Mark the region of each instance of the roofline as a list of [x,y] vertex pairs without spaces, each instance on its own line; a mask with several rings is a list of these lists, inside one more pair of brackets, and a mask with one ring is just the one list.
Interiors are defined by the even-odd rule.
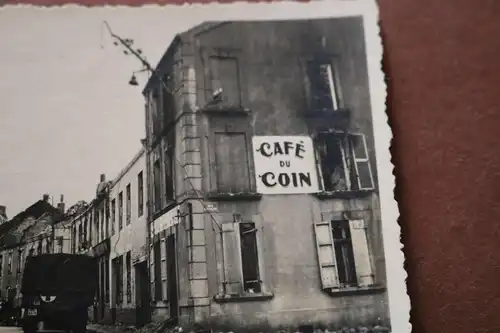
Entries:
[[[177,46],[182,42],[182,38],[181,38],[180,34],[176,34],[165,52],[158,63],[153,69],[155,71],[162,67],[173,54],[172,54]],[[158,79],[154,74],[149,77],[149,78],[142,92],[143,95],[145,96],[150,89],[151,91],[151,89],[153,85]]]
[[145,153],[145,149],[144,147],[140,149],[140,150],[133,158],[119,173],[115,178],[111,181],[110,188],[113,188],[123,177],[136,163]]

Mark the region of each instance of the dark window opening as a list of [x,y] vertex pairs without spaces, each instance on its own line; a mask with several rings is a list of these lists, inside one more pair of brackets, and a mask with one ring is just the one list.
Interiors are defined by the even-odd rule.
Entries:
[[127,303],[131,303],[132,299],[131,280],[131,254],[129,250],[126,255],[126,284],[127,282],[126,289],[127,287],[126,291],[127,295],[126,294],[127,299]]
[[355,286],[357,285],[356,269],[354,259],[354,255],[350,229],[348,220],[343,220],[341,221],[332,221],[332,230],[336,260],[338,269],[338,274],[339,282],[344,285]]
[[113,199],[111,202],[111,234],[114,235],[115,233],[116,214],[116,199]]
[[310,92],[311,106],[314,110],[323,111],[333,111],[339,109],[339,91],[334,68],[331,63],[328,63],[316,61],[312,61],[307,64],[307,73],[310,84]]
[[371,189],[374,187],[368,154],[364,137],[363,135],[358,135],[350,134],[346,136],[342,134],[334,133],[320,133],[317,138],[316,143],[316,147],[319,159],[319,165],[323,181],[323,187],[325,191],[341,191]]
[[157,240],[154,244],[154,254],[153,258],[154,262],[154,272],[155,280],[154,278],[155,284],[154,288],[155,294],[155,299],[157,300],[161,300],[162,298],[162,287],[161,266],[161,245],[159,240]]
[[144,209],[144,186],[143,171],[140,171],[138,175],[138,217],[140,217],[143,215]]
[[158,89],[154,89],[151,95],[151,101],[150,106],[151,112],[152,118],[151,116],[153,135],[153,140],[154,140],[160,136],[162,127],[161,119],[159,113],[161,100],[160,99],[160,94]]
[[255,227],[255,223],[240,223],[241,258],[243,275],[243,287],[245,292],[252,293],[261,293],[261,282],[260,278],[259,265],[257,241],[257,230]]
[[126,224],[129,225],[131,221],[131,184],[129,183],[126,187],[126,201],[127,199],[126,208]]
[[123,226],[123,192],[121,192],[120,191],[118,200],[119,202],[119,207],[118,211],[119,217],[118,229],[119,231],[122,230]]
[[166,201],[167,205],[175,200],[174,187],[174,180],[175,182],[174,173],[174,162],[175,156],[173,143],[165,152],[165,193]]
[[[172,125],[175,120],[175,102],[174,95],[167,91],[162,84],[162,102],[163,124],[163,128],[167,128],[167,127]],[[171,78],[169,75],[165,75],[163,80],[168,86],[173,87],[173,84],[171,84]]]
[[118,257],[113,260],[114,264],[115,279],[116,291],[115,300],[117,305],[122,304],[123,300],[123,263],[122,256]]
[[161,177],[160,175],[161,171],[161,167],[160,162],[161,161],[157,160],[154,163],[153,169],[154,193],[154,211],[157,212],[162,209],[161,208]]

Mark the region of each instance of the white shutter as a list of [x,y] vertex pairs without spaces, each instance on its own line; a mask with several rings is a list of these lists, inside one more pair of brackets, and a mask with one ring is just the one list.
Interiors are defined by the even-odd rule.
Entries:
[[241,294],[243,290],[242,279],[241,256],[239,233],[239,223],[223,223],[222,225],[223,256],[224,268],[224,289],[226,294]]
[[356,273],[357,278],[359,286],[368,286],[372,285],[374,280],[367,240],[365,221],[361,219],[357,220],[350,220],[349,222],[351,234],[351,238],[353,247],[354,258]]
[[328,220],[323,222],[314,223],[314,227],[316,242],[319,265],[320,275],[323,289],[328,288],[335,288],[339,286],[337,268],[331,228],[331,224]]
[[[354,159],[354,164],[357,177],[358,187],[359,189],[364,190],[373,189],[374,185],[373,177],[367,149],[366,139],[365,135],[359,134],[350,134],[350,141],[352,148],[352,152]],[[360,144],[361,154],[356,154],[356,150],[355,145],[356,143],[354,139],[356,136],[358,141],[359,146]],[[360,169],[364,169],[365,172],[361,172]]]

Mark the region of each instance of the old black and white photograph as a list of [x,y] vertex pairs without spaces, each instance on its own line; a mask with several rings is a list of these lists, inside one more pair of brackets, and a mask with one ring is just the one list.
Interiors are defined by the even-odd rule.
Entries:
[[72,332],[77,333],[257,332],[324,333],[410,332],[409,316],[410,304],[406,287],[390,150],[391,130],[387,122],[385,77],[382,68],[382,43],[375,0],[332,0],[307,3],[215,4],[182,6],[108,7],[61,7],[5,6],[0,9],[0,72],[0,141],[3,157],[0,162],[0,333]]

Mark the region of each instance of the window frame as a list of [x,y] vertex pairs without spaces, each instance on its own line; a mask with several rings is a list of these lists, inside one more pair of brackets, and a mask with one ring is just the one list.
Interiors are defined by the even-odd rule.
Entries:
[[243,193],[255,193],[256,189],[255,172],[254,160],[252,154],[252,134],[250,120],[246,117],[235,117],[213,116],[209,119],[208,149],[209,155],[207,161],[209,184],[209,192],[214,193],[226,193],[218,189],[217,166],[217,156],[215,144],[216,140],[216,133],[223,133],[228,134],[235,133],[242,133],[245,137],[247,162],[247,169],[249,180],[248,190]]
[[[237,299],[241,297],[253,297],[257,298],[266,297],[272,297],[272,293],[268,290],[265,267],[264,258],[263,254],[265,250],[263,246],[264,228],[258,216],[254,215],[252,219],[236,219],[231,222],[225,222],[221,224],[222,232],[232,232],[235,238],[234,240],[237,245],[237,258],[239,266],[237,271],[238,279],[235,283],[238,283],[238,292],[234,293],[229,292],[227,287],[228,271],[230,269],[227,265],[229,263],[225,261],[223,266],[221,268],[226,281],[222,281],[220,282],[222,289],[222,297],[216,297],[217,300],[223,301],[229,297]],[[240,225],[244,223],[253,223],[255,226],[255,237],[257,249],[257,258],[260,287],[260,292],[251,293],[245,290],[244,284],[245,282],[243,272]],[[222,236],[221,243],[221,251],[223,256],[225,257],[227,251],[231,251],[231,249],[225,247],[224,236]]]
[[141,217],[144,213],[144,174],[142,169],[138,174],[137,177],[138,187],[137,185],[138,205],[138,217]]
[[[347,138],[340,138],[345,134],[340,131],[331,131],[329,132],[318,132],[313,139],[317,172],[320,183],[320,187],[323,192],[342,192],[375,190],[375,182],[372,167],[372,163],[366,141],[366,134],[357,132],[351,132],[347,133]],[[322,166],[322,155],[319,151],[319,137],[324,135],[333,136],[335,137],[340,149],[344,172],[344,178],[346,182],[347,190],[326,190],[325,179]],[[372,186],[362,188],[357,163],[367,163],[368,167],[369,177]],[[356,159],[355,155],[355,151],[350,138],[355,136],[361,137],[364,150],[367,157]],[[351,172],[355,172],[353,176],[351,176]],[[357,184],[353,187],[353,181]],[[347,149],[348,154],[345,153]]]
[[131,187],[131,183],[128,183],[126,187],[126,224],[127,226],[131,224],[131,210],[132,212],[131,201],[132,203],[131,194],[132,189]]
[[[336,54],[325,54],[318,56],[307,56],[300,60],[301,66],[304,68],[303,73],[305,95],[309,109],[314,112],[335,112],[344,108],[345,107],[345,103],[342,86],[342,81],[339,72],[340,72],[339,67],[340,57]],[[315,110],[314,99],[313,85],[311,79],[309,71],[309,66],[314,64],[315,62],[319,68],[317,70],[319,71],[321,66],[327,66],[328,78],[328,85],[331,101],[332,99],[332,109]]]
[[[373,250],[369,245],[367,232],[368,224],[367,219],[363,217],[347,218],[344,216],[341,218],[333,218],[329,220],[320,221],[313,224],[314,236],[316,248],[317,262],[319,273],[321,289],[331,292],[336,292],[344,290],[368,289],[376,287],[375,271],[375,267],[372,262]],[[341,283],[339,277],[339,266],[337,261],[335,245],[333,233],[333,224],[342,220],[346,221],[351,234],[350,240],[351,244],[353,259],[353,269],[355,274],[356,284]],[[332,262],[322,262],[321,248],[331,247],[330,255]],[[319,227],[327,227],[329,231],[328,236],[328,243],[320,243],[320,237],[326,234],[319,231]],[[356,244],[353,238],[353,230],[358,229],[363,230],[363,244],[360,243],[361,239],[358,239]],[[333,281],[327,277],[324,268],[333,268],[334,272]],[[362,275],[363,269],[359,266],[363,264],[364,269],[369,269],[370,274],[366,275]],[[358,257],[369,261],[368,262],[358,263]],[[362,280],[368,277],[368,282]],[[359,229],[355,226],[361,226]],[[364,255],[364,258],[359,256]]]
[[120,191],[118,195],[118,232],[120,232],[123,228],[123,191]]

